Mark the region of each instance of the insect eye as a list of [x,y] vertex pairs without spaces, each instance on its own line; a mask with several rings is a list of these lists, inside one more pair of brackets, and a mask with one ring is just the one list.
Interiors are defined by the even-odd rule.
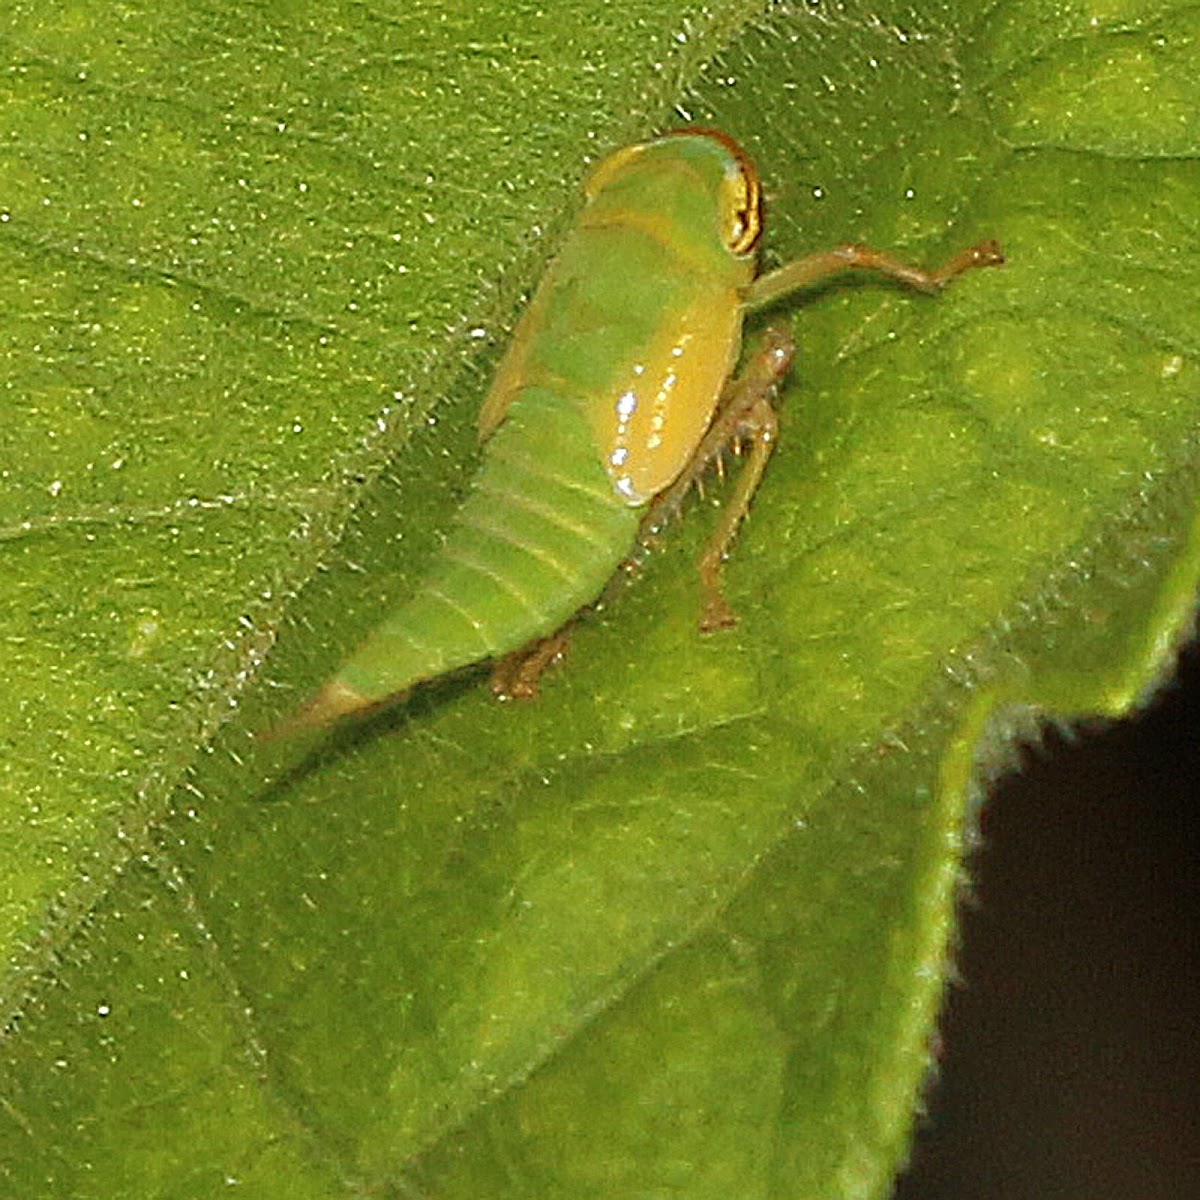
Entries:
[[759,239],[762,227],[760,189],[757,175],[750,164],[740,164],[737,174],[727,179],[723,197],[723,236],[729,251],[738,256],[744,256],[752,252]]

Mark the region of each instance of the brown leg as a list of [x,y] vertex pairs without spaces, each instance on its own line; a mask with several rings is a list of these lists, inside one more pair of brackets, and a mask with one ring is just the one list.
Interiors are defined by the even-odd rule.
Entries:
[[[737,453],[747,441],[750,446],[749,458],[716,529],[705,548],[699,566],[703,595],[701,629],[707,632],[733,625],[737,619],[724,597],[721,582],[721,566],[764,471],[777,437],[777,420],[769,398],[790,367],[796,350],[788,332],[773,326],[766,331],[762,343],[726,391],[710,427],[688,466],[674,484],[656,498],[642,527],[642,542],[648,544],[676,513],[686,495],[712,463],[722,468],[722,453],[731,446]],[[987,239],[957,254],[937,269],[927,270],[905,263],[889,253],[858,244],[846,244],[796,261],[758,278],[746,291],[742,300],[747,311],[766,307],[794,291],[817,285],[846,270],[873,271],[927,293],[936,293],[966,270],[1003,264],[1004,255],[997,241]]]
[[725,505],[720,522],[703,551],[699,566],[703,604],[700,626],[702,633],[733,626],[737,620],[724,595],[721,577],[722,565],[741,522],[747,514],[750,502],[759,484],[777,439],[778,427],[776,414],[767,395],[760,395],[738,425],[733,436],[739,445],[743,440],[749,441],[750,449],[748,460],[740,473],[733,493]]
[[927,270],[905,263],[889,253],[858,244],[846,244],[802,258],[759,277],[746,290],[743,302],[749,311],[769,306],[794,291],[817,285],[846,270],[862,270],[884,275],[923,292],[935,294],[963,272],[976,268],[1001,265],[1004,261],[1003,253],[997,241],[987,239],[959,253],[938,268]]
[[569,648],[571,630],[575,621],[574,617],[567,624],[550,636],[536,640],[498,659],[492,669],[491,686],[494,695],[501,700],[535,698],[539,695],[541,675],[548,667],[564,658]]
[[643,525],[643,536],[653,536],[675,513],[691,488],[711,464],[721,467],[723,451],[731,447],[737,452],[748,442],[750,454],[723,512],[721,520],[702,553],[699,568],[702,590],[701,631],[708,632],[734,625],[736,617],[724,596],[721,579],[723,561],[760,481],[777,438],[777,420],[769,397],[791,367],[796,347],[787,331],[773,326],[766,331],[759,346],[726,392],[711,425],[688,466],[671,487],[657,497]]

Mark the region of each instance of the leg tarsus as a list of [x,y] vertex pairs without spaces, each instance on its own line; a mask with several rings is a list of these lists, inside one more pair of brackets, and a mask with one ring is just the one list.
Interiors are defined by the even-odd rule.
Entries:
[[1004,265],[1005,259],[1004,252],[996,239],[984,239],[984,240],[958,253],[940,267],[928,273],[935,286],[933,290],[938,290],[966,271],[979,268]]
[[545,670],[565,657],[569,648],[573,620],[548,637],[537,639],[497,660],[492,669],[491,686],[494,695],[501,700],[524,700],[537,698],[540,693],[540,679]]
[[739,619],[725,598],[719,582],[706,587],[706,593],[699,625],[701,633],[707,634],[735,627]]

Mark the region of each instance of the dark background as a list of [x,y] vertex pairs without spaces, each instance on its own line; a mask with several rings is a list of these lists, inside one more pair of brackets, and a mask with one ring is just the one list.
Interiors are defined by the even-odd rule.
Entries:
[[982,844],[971,860],[972,889],[963,907],[958,976],[941,1023],[940,1070],[930,1087],[908,1173],[898,1182],[894,1200],[1183,1200],[1200,1197],[1200,937],[1198,865],[1200,846],[1200,647],[1194,646],[1181,659],[1179,675],[1137,719],[1065,736],[1049,734],[1042,749],[1025,751],[1023,769],[996,785],[981,817]]

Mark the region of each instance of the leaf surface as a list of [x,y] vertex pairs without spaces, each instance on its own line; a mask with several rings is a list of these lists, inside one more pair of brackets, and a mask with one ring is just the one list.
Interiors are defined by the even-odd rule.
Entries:
[[[1125,6],[1118,16],[1028,4],[876,6],[491,5],[77,6],[17,4],[0,32],[11,64],[0,93],[0,343],[9,416],[0,439],[6,697],[1,701],[5,1038],[0,1066],[0,1177],[14,1196],[471,1196],[882,1196],[905,1148],[944,977],[962,849],[977,787],[1036,714],[1124,713],[1161,679],[1191,621],[1198,572],[1197,81],[1188,64],[1198,19],[1186,6]],[[720,125],[745,143],[765,174],[771,262],[854,239],[933,263],[985,235],[1001,239],[1010,260],[932,299],[857,278],[767,315],[791,323],[802,353],[782,401],[782,440],[727,571],[737,630],[700,638],[694,564],[722,491],[693,502],[632,586],[580,625],[569,660],[532,706],[497,706],[478,673],[435,684],[274,784],[253,733],[301,699],[418,578],[475,464],[473,417],[520,300],[572,218],[586,162],[626,140],[681,122]]]

